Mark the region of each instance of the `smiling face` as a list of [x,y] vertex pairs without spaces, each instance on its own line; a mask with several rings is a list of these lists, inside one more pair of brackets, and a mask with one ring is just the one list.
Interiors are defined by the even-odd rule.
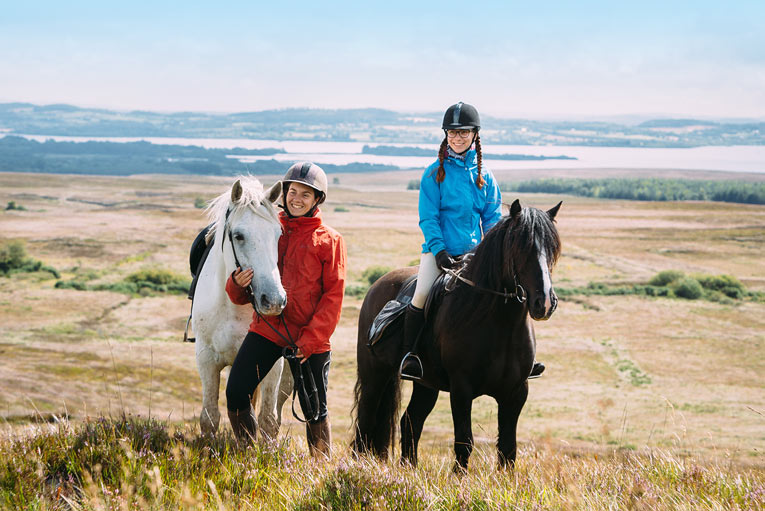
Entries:
[[304,184],[296,182],[291,182],[287,194],[285,201],[288,211],[292,216],[297,217],[303,216],[307,213],[317,204],[319,199],[316,195],[314,189]]
[[461,154],[469,149],[474,140],[475,134],[474,130],[470,129],[456,129],[452,130],[447,130],[447,140],[449,145],[454,152],[458,154]]

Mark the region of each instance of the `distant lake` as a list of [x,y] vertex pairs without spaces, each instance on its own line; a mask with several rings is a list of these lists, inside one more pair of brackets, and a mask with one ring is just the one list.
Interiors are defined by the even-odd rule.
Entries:
[[[564,155],[578,158],[575,160],[512,161],[484,159],[488,167],[494,170],[530,169],[554,169],[607,168],[700,170],[765,173],[765,146],[709,146],[693,148],[644,148],[557,146],[531,146],[497,145],[484,143],[484,153],[556,156]],[[368,145],[414,146],[433,149],[433,157],[386,156],[361,154],[365,142],[283,141],[275,140],[147,137],[89,137],[20,135],[40,142],[47,140],[83,142],[88,141],[121,142],[134,142],[143,140],[155,144],[189,145],[221,149],[239,147],[248,149],[283,148],[287,153],[264,156],[236,156],[243,162],[265,159],[289,162],[303,160],[340,165],[355,162],[386,164],[408,169],[422,169],[434,161],[438,146],[434,144],[415,144],[369,143]]]

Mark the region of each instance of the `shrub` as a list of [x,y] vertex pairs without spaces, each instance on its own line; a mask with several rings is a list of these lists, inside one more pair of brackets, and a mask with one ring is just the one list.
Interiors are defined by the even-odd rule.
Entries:
[[677,270],[666,270],[657,274],[649,281],[649,285],[654,286],[660,286],[658,287],[666,286],[684,277],[684,273]]
[[345,289],[345,295],[355,297],[363,297],[366,293],[368,289],[368,286],[358,285],[348,285]]
[[11,270],[18,269],[22,267],[27,260],[27,253],[24,244],[20,241],[13,241],[0,246],[0,273],[6,274]]
[[144,268],[127,276],[124,281],[128,282],[136,283],[136,284],[145,282],[157,285],[167,285],[176,282],[182,278],[168,270],[157,268]]
[[361,276],[368,281],[370,285],[372,284],[381,277],[390,271],[391,271],[391,267],[379,266],[371,266],[364,270]]
[[715,276],[709,275],[697,275],[694,276],[704,289],[711,291],[719,292],[731,298],[740,299],[744,297],[746,293],[746,290],[743,284],[735,277],[728,275],[719,275]]
[[0,246],[0,275],[7,275],[10,273],[21,273],[46,272],[50,273],[56,278],[60,278],[60,274],[55,268],[45,265],[40,261],[29,258],[26,251],[25,245],[20,241],[13,241]]
[[5,209],[8,210],[12,210],[25,211],[26,209],[25,207],[19,204],[18,204],[14,201],[9,201]]
[[676,296],[683,298],[694,300],[703,297],[704,291],[701,285],[697,280],[690,277],[686,277],[677,281],[673,287],[673,290]]
[[58,289],[73,289],[81,291],[87,290],[87,285],[83,282],[75,280],[64,281],[60,280],[56,282],[54,287]]
[[407,185],[407,190],[419,190],[420,188],[420,181],[418,180],[410,180]]
[[206,207],[207,203],[204,199],[200,197],[196,197],[194,201],[194,207],[199,209],[203,209]]
[[351,211],[347,208],[342,206],[337,206],[339,207],[335,207],[334,210],[336,212],[347,212]]

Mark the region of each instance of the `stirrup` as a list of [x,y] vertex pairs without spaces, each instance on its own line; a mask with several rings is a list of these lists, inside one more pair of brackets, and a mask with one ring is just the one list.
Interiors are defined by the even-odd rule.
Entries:
[[[417,381],[421,380],[424,373],[422,363],[418,355],[412,352],[406,353],[401,362],[398,373],[399,377],[404,380]],[[415,360],[419,369],[419,375],[415,374],[408,374],[403,372],[404,366],[408,360]]]
[[535,379],[541,377],[543,372],[545,371],[545,366],[543,363],[539,362],[534,362],[534,365],[533,365],[531,374],[529,375],[527,379]]

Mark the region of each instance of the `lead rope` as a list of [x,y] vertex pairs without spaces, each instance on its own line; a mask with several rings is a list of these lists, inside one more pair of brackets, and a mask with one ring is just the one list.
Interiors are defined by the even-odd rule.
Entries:
[[[307,373],[308,379],[309,393],[305,392],[306,383],[303,379],[303,365],[298,360],[296,354],[298,347],[293,340],[284,318],[283,313],[279,314],[279,318],[287,333],[287,338],[266,320],[255,307],[255,311],[259,318],[284,341],[289,345],[283,348],[282,355],[288,362],[295,378],[291,405],[293,417],[300,422],[305,423],[314,421],[318,418],[320,405],[318,395],[318,390],[309,364]],[[306,406],[310,408],[311,417],[300,418],[295,409],[295,397],[298,392],[299,387],[304,395],[299,396],[305,401]],[[292,353],[287,352],[292,349]],[[304,414],[307,410],[303,410]]]

